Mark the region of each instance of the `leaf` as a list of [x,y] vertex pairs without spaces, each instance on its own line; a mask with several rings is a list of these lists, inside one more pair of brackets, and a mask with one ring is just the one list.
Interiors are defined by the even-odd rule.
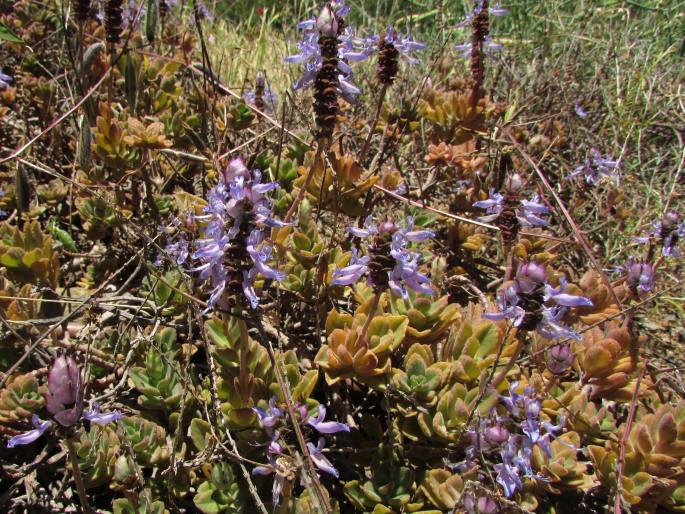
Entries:
[[199,451],[203,451],[206,448],[208,440],[211,437],[210,432],[210,426],[208,422],[198,418],[193,418],[190,424],[189,431],[189,435],[195,446]]
[[7,42],[24,44],[23,40],[15,34],[4,24],[0,22],[0,40],[9,41]]

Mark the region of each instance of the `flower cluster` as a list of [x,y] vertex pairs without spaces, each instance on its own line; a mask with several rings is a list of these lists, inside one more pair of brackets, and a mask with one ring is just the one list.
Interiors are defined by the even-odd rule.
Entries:
[[274,90],[269,86],[267,84],[263,74],[259,73],[257,76],[254,90],[251,90],[244,93],[243,98],[247,104],[255,107],[263,112],[272,113],[276,111],[278,100],[278,96]]
[[322,34],[328,34],[338,38],[338,60],[337,67],[338,89],[340,94],[345,100],[352,102],[361,92],[354,83],[352,69],[348,63],[366,60],[368,56],[368,51],[362,40],[356,38],[354,29],[350,27],[342,28],[340,22],[349,12],[349,6],[345,5],[344,0],[331,3],[332,12],[328,21],[323,19],[327,9],[323,10],[319,18],[312,18],[299,23],[298,28],[304,31],[301,40],[298,44],[299,53],[285,57],[285,62],[293,64],[304,64],[304,72],[293,86],[294,90],[304,89],[314,85],[317,74],[322,69],[323,61],[319,39]]
[[[484,0],[479,0],[471,13],[468,13],[462,21],[457,24],[458,28],[470,26],[474,23],[474,19],[483,14]],[[495,42],[490,35],[486,35],[482,45],[484,53],[490,57],[495,58],[497,52],[503,49],[503,45]],[[454,48],[460,55],[463,59],[472,59],[473,43],[469,41],[462,44],[455,45]],[[505,15],[509,12],[506,8],[501,8],[499,1],[493,6],[489,6],[487,13],[490,16],[497,17]]]
[[[535,194],[528,200],[520,200],[520,207],[516,209],[516,216],[520,224],[525,227],[544,226],[548,226],[548,221],[542,217],[550,213],[550,208],[541,203],[539,195]],[[479,221],[488,222],[492,222],[499,218],[503,211],[505,206],[505,196],[491,188],[488,200],[478,201],[472,204],[475,207],[486,209],[486,215],[478,218]]]
[[[291,460],[280,441],[281,433],[276,427],[286,424],[285,411],[277,406],[275,397],[271,397],[268,409],[252,408],[258,417],[260,424],[271,438],[267,451],[268,466],[256,466],[251,473],[255,475],[276,475],[273,487],[273,504],[278,505],[280,494],[286,481],[293,478],[289,471],[292,465]],[[294,410],[299,414],[299,422],[304,426],[308,426],[320,434],[330,435],[342,432],[350,432],[348,424],[332,421],[325,421],[326,409],[323,405],[319,404],[316,416],[310,416],[305,406],[298,403],[294,406]],[[338,478],[339,473],[323,452],[325,448],[325,439],[319,436],[316,447],[312,442],[306,442],[312,460],[317,469]]]
[[265,243],[264,227],[282,227],[286,224],[272,217],[272,202],[265,194],[279,187],[275,182],[262,183],[262,174],[258,169],[251,173],[240,159],[232,159],[223,174],[219,183],[208,192],[208,204],[204,209],[204,214],[194,218],[204,224],[201,238],[195,241],[192,257],[200,263],[190,271],[199,271],[201,279],[210,283],[211,287],[208,310],[217,305],[225,307],[227,298],[221,298],[226,290],[235,298],[241,291],[253,309],[260,303],[252,285],[258,273],[267,279],[282,280],[285,275],[267,264],[271,258],[272,247]]
[[662,216],[661,220],[655,220],[652,224],[652,228],[648,236],[638,237],[634,238],[635,241],[642,243],[649,243],[658,242],[661,247],[661,252],[664,257],[675,257],[677,258],[681,256],[681,252],[678,246],[679,242],[685,237],[685,220],[681,220],[678,212],[672,211],[668,211]]
[[625,267],[626,271],[627,271],[626,282],[630,290],[638,296],[641,296],[641,294],[650,292],[654,288],[655,274],[653,265],[648,262],[629,259]]
[[608,180],[613,181],[618,184],[620,177],[620,161],[616,160],[609,156],[603,157],[597,148],[592,148],[589,155],[584,163],[577,166],[567,179],[571,179],[580,176],[584,177],[586,183],[595,186],[604,180]]
[[422,242],[435,236],[433,232],[426,230],[415,230],[413,217],[407,217],[405,228],[399,228],[388,220],[377,226],[370,215],[365,221],[364,228],[349,227],[348,231],[354,236],[362,238],[374,237],[374,241],[369,247],[369,256],[359,257],[355,249],[349,265],[334,272],[335,278],[330,285],[350,285],[356,282],[364,275],[368,275],[370,284],[379,291],[387,286],[398,296],[408,298],[408,288],[418,293],[433,295],[434,291],[427,276],[419,271],[420,253],[411,251],[407,247],[409,243]]
[[[105,425],[115,421],[122,417],[122,413],[115,411],[101,414],[99,405],[94,403],[91,410],[83,411],[83,402],[84,386],[81,373],[73,357],[59,356],[53,362],[48,373],[48,390],[45,395],[46,409],[60,426],[67,428],[75,425],[81,418],[93,423]],[[44,421],[35,414],[31,417],[34,429],[13,437],[7,443],[8,448],[32,443],[40,437],[53,426],[53,422],[48,420]]]
[[525,330],[536,330],[541,336],[549,339],[564,338],[580,339],[580,335],[560,322],[569,307],[577,307],[592,306],[592,301],[584,297],[569,294],[565,292],[567,284],[565,278],[561,278],[559,287],[555,288],[546,283],[547,275],[545,266],[532,262],[520,265],[513,281],[507,284],[498,292],[497,299],[499,311],[483,314],[484,318],[494,320],[512,320],[513,326]]

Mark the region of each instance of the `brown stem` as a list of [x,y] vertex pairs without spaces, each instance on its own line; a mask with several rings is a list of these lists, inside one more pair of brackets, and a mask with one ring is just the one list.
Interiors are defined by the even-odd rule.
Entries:
[[76,447],[71,439],[66,439],[66,444],[72,469],[72,473],[81,505],[82,511],[86,514],[94,514],[93,510],[90,506],[88,501],[82,476],[79,465]]
[[[317,150],[314,159],[303,184],[300,189],[297,196],[287,213],[284,219],[284,222],[289,223],[297,212],[299,205],[303,199],[306,192],[313,178],[315,169],[319,160],[323,154],[323,146],[320,141],[317,145]],[[321,163],[324,167],[324,174],[322,180],[323,182],[325,179],[325,163]],[[320,197],[319,201],[322,201]]]
[[492,382],[492,387],[496,390],[500,383],[505,379],[507,374],[509,373],[516,363],[524,347],[525,343],[525,334],[526,333],[522,332],[517,335],[517,344],[513,353],[510,359],[502,371],[496,376]]
[[379,119],[382,108],[389,85],[390,84],[383,84],[380,94],[374,118],[372,123],[370,127],[369,133],[362,148],[359,159],[359,163],[363,165],[376,126]]

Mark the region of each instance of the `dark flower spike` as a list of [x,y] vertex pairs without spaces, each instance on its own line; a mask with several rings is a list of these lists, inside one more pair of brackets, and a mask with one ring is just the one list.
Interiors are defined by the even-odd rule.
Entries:
[[379,293],[388,286],[398,296],[408,298],[408,288],[420,294],[435,295],[434,291],[427,276],[419,271],[421,255],[406,248],[411,243],[422,242],[435,236],[431,230],[415,230],[413,217],[407,217],[405,228],[400,228],[388,220],[377,226],[370,215],[364,222],[364,228],[349,227],[348,231],[356,237],[365,238],[374,237],[367,256],[360,258],[355,250],[349,265],[335,271],[332,285],[352,285],[364,275],[369,275],[369,281]]
[[211,310],[222,298],[227,288],[235,301],[238,294],[243,295],[253,309],[260,303],[252,284],[259,273],[265,278],[280,281],[285,275],[266,264],[271,259],[272,247],[266,243],[262,228],[282,227],[287,224],[272,217],[272,202],[265,194],[280,187],[274,182],[263,183],[261,171],[249,172],[241,159],[232,159],[224,171],[218,184],[210,190],[207,196],[208,205],[204,207],[204,214],[194,218],[204,224],[201,238],[195,241],[192,257],[200,263],[189,271],[200,271],[200,279],[208,282],[211,287],[207,311]]
[[317,416],[307,420],[307,424],[322,434],[332,434],[340,432],[349,432],[350,430],[349,426],[344,423],[330,421],[326,422],[324,421],[326,413],[326,409],[323,405],[319,404],[318,409]]
[[32,424],[34,429],[19,435],[12,437],[7,444],[7,448],[13,448],[19,445],[26,445],[32,443],[44,434],[44,432],[52,426],[52,422],[41,420],[35,413],[32,417]]
[[626,265],[627,272],[627,276],[626,280],[629,288],[638,296],[642,293],[648,293],[654,288],[655,274],[654,268],[651,263],[642,261],[636,261],[629,259]]

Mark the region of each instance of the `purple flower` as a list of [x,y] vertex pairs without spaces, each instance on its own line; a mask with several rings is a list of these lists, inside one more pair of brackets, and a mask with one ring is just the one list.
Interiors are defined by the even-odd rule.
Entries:
[[342,431],[349,432],[350,430],[349,426],[344,423],[330,421],[326,422],[323,421],[326,413],[326,409],[323,405],[319,404],[318,409],[317,416],[307,420],[307,424],[322,434],[334,434]]
[[620,162],[609,157],[603,157],[596,148],[592,148],[588,157],[584,163],[576,167],[572,173],[567,177],[570,179],[579,176],[584,176],[586,183],[595,186],[605,179],[614,181],[617,185],[620,178],[619,170],[620,168]]
[[52,426],[52,422],[48,421],[42,421],[36,414],[32,414],[32,424],[35,428],[22,434],[15,436],[8,440],[7,444],[7,448],[13,448],[16,446],[29,444],[33,442],[43,435],[44,432]]
[[583,107],[580,103],[581,102],[576,102],[574,105],[574,110],[576,115],[583,119],[588,118],[589,114]]
[[[262,97],[262,100],[264,104],[264,112],[269,113],[275,112],[278,104],[278,94],[269,87],[265,87]],[[255,91],[251,90],[244,93],[243,98],[247,104],[254,107],[256,104],[257,95]]]
[[678,246],[679,242],[685,237],[685,221],[681,221],[679,213],[675,211],[668,211],[662,216],[661,220],[655,220],[652,224],[652,228],[647,236],[633,238],[634,241],[642,243],[650,243],[655,240],[660,242],[663,257],[673,257],[677,258],[681,257],[681,252]]
[[550,212],[550,209],[539,201],[539,195],[535,194],[528,200],[522,200],[521,202],[522,210],[516,210],[517,217],[522,226],[526,227],[543,226],[547,226],[549,222],[541,217]]
[[272,397],[269,401],[269,408],[266,410],[256,407],[251,408],[255,412],[262,427],[266,429],[269,433],[273,433],[273,429],[281,419],[283,415],[283,411],[277,407],[277,401],[276,397]]
[[4,89],[8,87],[13,80],[14,79],[10,76],[2,72],[2,68],[0,68],[0,89]]
[[580,340],[581,336],[575,331],[561,323],[560,320],[564,317],[566,309],[563,307],[551,307],[553,308],[544,307],[542,310],[542,319],[536,328],[537,332],[543,337],[547,339],[555,339],[559,338]]
[[468,514],[497,514],[499,510],[498,504],[493,500],[486,496],[481,496],[477,498],[471,493],[469,493],[464,496],[463,504]]
[[494,470],[497,474],[496,481],[503,487],[505,496],[510,499],[514,495],[516,491],[522,489],[522,482],[519,473],[518,467],[507,463],[499,463],[494,465]]
[[377,225],[373,221],[372,215],[367,217],[364,222],[364,228],[362,229],[352,226],[348,227],[348,232],[357,237],[364,238],[374,235],[378,234],[378,229]]
[[487,214],[488,215],[479,217],[478,220],[484,222],[492,222],[500,216],[504,206],[504,196],[500,193],[491,188],[488,199],[480,201],[474,202],[472,206],[485,209]]
[[393,44],[400,54],[409,64],[416,65],[420,63],[419,59],[411,55],[412,53],[423,50],[427,47],[426,43],[419,42],[414,40],[411,34],[402,35],[395,32],[392,26],[388,26],[386,30],[385,37],[386,43]]
[[556,304],[567,307],[591,307],[593,304],[591,300],[582,296],[572,295],[565,293],[564,292],[567,286],[567,279],[561,278],[559,288],[554,288],[548,284],[545,284],[545,301],[553,300]]
[[547,351],[547,368],[554,374],[563,374],[572,366],[574,359],[574,354],[571,346],[564,344],[554,346]]
[[117,410],[110,412],[100,413],[100,405],[96,402],[92,404],[92,409],[89,411],[84,411],[83,418],[93,423],[100,425],[106,425],[115,421],[119,420],[123,415],[121,412]]
[[[505,47],[500,43],[496,43],[489,34],[483,42],[483,51],[485,55],[491,58],[497,58],[497,52],[503,49]],[[473,51],[473,46],[471,42],[466,42],[464,43],[455,45],[454,49],[459,52],[461,58],[470,59]]]
[[370,258],[368,256],[358,257],[358,252],[356,248],[352,248],[352,255],[349,264],[345,268],[336,269],[333,273],[334,278],[331,282],[331,286],[346,285],[350,285],[357,282],[362,276],[368,273],[368,263]]
[[332,464],[323,453],[323,449],[325,448],[325,442],[323,438],[319,438],[318,443],[316,447],[310,442],[307,443],[311,458],[317,468],[322,471],[338,478],[339,474]]
[[[284,274],[266,264],[271,259],[272,247],[264,242],[263,227],[281,227],[287,224],[272,217],[272,202],[265,194],[280,187],[276,182],[262,182],[262,174],[260,169],[250,173],[241,159],[232,159],[224,171],[218,184],[208,192],[207,199],[208,205],[204,207],[204,214],[194,218],[204,223],[201,238],[195,241],[192,258],[200,262],[191,271],[200,271],[200,279],[210,283],[211,288],[207,311],[212,309],[221,298],[229,281],[242,282],[243,293],[253,308],[257,307],[259,301],[253,289],[253,281],[260,272],[265,278],[279,281],[284,278]],[[226,258],[229,253],[235,255],[236,246],[242,247],[250,258],[250,262],[232,262],[227,267]],[[242,226],[248,222],[250,226]]]

